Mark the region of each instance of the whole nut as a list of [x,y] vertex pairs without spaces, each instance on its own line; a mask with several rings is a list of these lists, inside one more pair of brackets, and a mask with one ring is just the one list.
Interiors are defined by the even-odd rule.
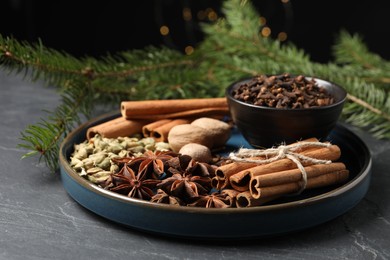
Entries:
[[216,148],[224,146],[227,141],[230,137],[231,133],[231,127],[232,126],[227,123],[220,120],[215,119],[206,117],[202,117],[202,118],[195,119],[191,124],[191,125],[201,127],[208,130],[208,135],[211,135],[213,139],[213,143],[214,143],[212,148]]
[[196,143],[204,145],[209,148],[213,147],[213,137],[208,134],[208,130],[194,125],[188,124],[184,124],[180,125],[176,125],[169,131],[168,138],[168,142],[171,148],[174,152],[178,152],[183,146],[189,143]]
[[208,163],[212,161],[212,156],[211,152],[209,148],[203,145],[195,143],[189,143],[185,145],[179,150],[179,153],[183,155],[187,155],[191,156],[193,160],[200,162],[203,162]]

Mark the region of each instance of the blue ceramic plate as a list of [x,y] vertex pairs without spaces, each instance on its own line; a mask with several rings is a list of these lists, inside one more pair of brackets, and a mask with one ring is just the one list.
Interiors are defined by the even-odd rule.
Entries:
[[[211,209],[190,207],[180,207],[163,204],[159,204],[131,198],[100,188],[81,177],[70,167],[68,161],[73,149],[74,144],[83,142],[88,128],[119,116],[119,113],[111,113],[85,123],[68,135],[61,145],[60,152],[60,167],[63,184],[70,196],[87,209],[109,220],[126,225],[139,230],[171,236],[199,239],[231,239],[254,238],[277,235],[300,230],[320,224],[333,219],[343,214],[358,204],[365,195],[369,186],[371,171],[371,155],[365,143],[356,135],[342,125],[338,124],[329,136],[328,140],[339,146],[342,152],[341,161],[345,163],[350,172],[350,180],[345,184],[338,187],[318,189],[305,191],[299,196],[292,196],[274,201],[270,204],[256,207],[246,208]],[[233,130],[232,136],[227,145],[227,150],[235,150],[242,146],[250,147],[239,132]]]

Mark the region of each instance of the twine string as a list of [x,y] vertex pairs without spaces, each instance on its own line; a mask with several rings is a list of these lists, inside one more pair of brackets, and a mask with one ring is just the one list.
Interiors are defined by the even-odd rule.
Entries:
[[[300,184],[300,190],[296,193],[299,194],[306,188],[307,184],[307,174],[302,162],[308,162],[314,164],[330,164],[332,160],[326,160],[318,159],[303,155],[294,151],[304,148],[311,147],[328,147],[332,145],[330,143],[314,142],[299,142],[289,145],[281,145],[275,148],[263,149],[264,150],[255,149],[241,148],[235,153],[233,152],[229,154],[229,158],[233,161],[242,162],[247,162],[259,164],[267,164],[281,159],[288,158],[296,164],[302,175],[302,181]],[[265,157],[265,159],[255,159],[252,157]]]

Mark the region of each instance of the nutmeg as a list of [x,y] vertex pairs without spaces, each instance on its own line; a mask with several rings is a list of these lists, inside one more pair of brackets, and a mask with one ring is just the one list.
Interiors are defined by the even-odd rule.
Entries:
[[224,146],[227,141],[230,137],[231,133],[231,125],[223,121],[211,118],[206,117],[202,117],[202,118],[195,119],[191,124],[191,125],[200,127],[208,130],[208,135],[209,135],[213,137],[213,147],[211,148],[218,148]]
[[178,152],[183,146],[189,143],[195,143],[203,145],[209,148],[213,147],[213,137],[208,134],[208,130],[204,128],[189,124],[184,124],[180,125],[175,125],[170,131],[168,135],[168,142],[171,148],[174,152]]
[[189,143],[185,145],[178,152],[183,155],[188,155],[192,157],[195,161],[208,163],[212,161],[212,156],[211,152],[209,148],[203,145],[195,143]]

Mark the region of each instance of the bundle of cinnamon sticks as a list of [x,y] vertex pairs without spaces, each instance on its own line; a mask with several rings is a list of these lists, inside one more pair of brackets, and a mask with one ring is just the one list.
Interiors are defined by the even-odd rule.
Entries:
[[166,141],[170,129],[179,124],[185,124],[189,123],[196,118],[201,117],[221,118],[224,116],[229,115],[229,111],[226,98],[199,98],[195,99],[154,100],[132,101],[125,101],[121,102],[121,117],[117,118],[95,126],[91,127],[87,130],[87,139],[93,138],[97,133],[104,137],[111,138],[122,136],[131,136],[138,133],[142,133],[144,137],[152,137],[159,141]]
[[[299,162],[304,169],[299,169],[299,164],[288,158],[284,158],[263,164],[259,164],[254,161],[264,160],[260,157],[249,158],[245,162],[239,161],[234,161],[221,166],[217,168],[216,175],[212,181],[213,187],[219,190],[227,190],[231,189],[237,192],[236,199],[236,203],[237,207],[244,207],[257,206],[285,195],[292,194],[302,191],[303,184],[305,189],[310,189],[343,183],[349,178],[349,172],[344,163],[336,161],[340,158],[341,153],[340,148],[336,145],[329,144],[325,146],[315,147],[308,146],[293,152],[312,159]],[[319,142],[314,138],[295,143],[298,144]],[[312,163],[319,160],[327,162],[325,163]],[[305,181],[303,177],[307,177]]]

